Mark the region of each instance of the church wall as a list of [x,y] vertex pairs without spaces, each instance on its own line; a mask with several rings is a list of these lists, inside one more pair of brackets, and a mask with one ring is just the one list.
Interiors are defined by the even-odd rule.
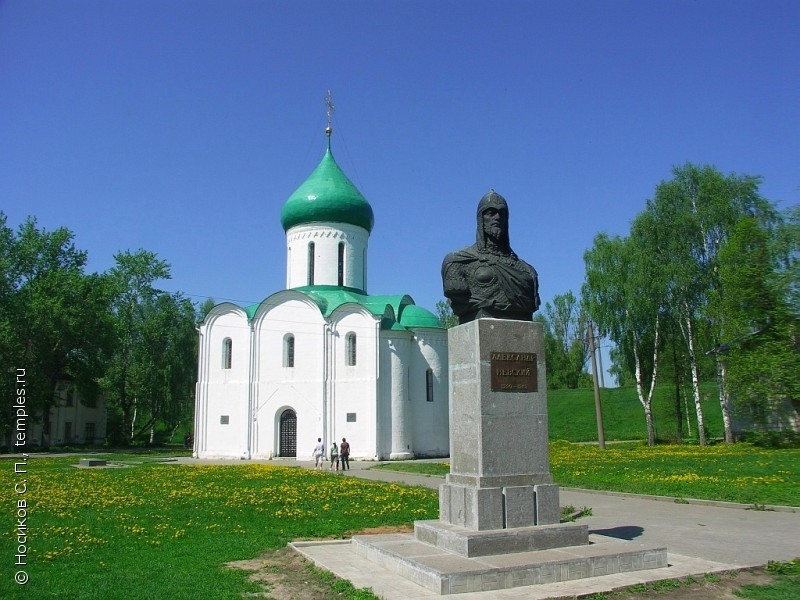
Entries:
[[[248,446],[249,420],[248,416],[250,361],[250,328],[246,316],[242,310],[232,305],[224,304],[214,308],[201,328],[200,371],[197,393],[197,414],[195,436],[197,453],[202,458],[223,457],[249,457]],[[224,362],[224,342],[227,338],[231,340],[231,352],[230,369]]]
[[[378,341],[379,321],[362,307],[355,305],[343,305],[331,315],[332,368],[329,429],[326,441],[327,448],[333,440],[340,444],[343,437],[351,444],[351,457],[355,459],[375,459],[378,455],[376,431],[376,407],[378,376]],[[348,365],[348,337],[355,333],[356,345],[356,365]]]
[[309,285],[308,270],[308,247],[310,242],[314,242],[314,285],[339,285],[338,248],[340,242],[345,244],[344,259],[344,286],[366,291],[366,252],[368,244],[368,232],[360,227],[339,223],[317,223],[308,225],[299,225],[292,228],[287,232],[287,289]]
[[[201,328],[201,352],[195,433],[197,455],[204,458],[221,457],[267,458],[280,456],[279,419],[284,410],[293,410],[297,418],[296,458],[309,460],[317,438],[322,437],[326,447],[345,436],[351,444],[353,459],[388,459],[447,455],[449,450],[446,330],[380,331],[378,319],[361,306],[347,303],[333,312],[328,323],[315,303],[303,294],[289,290],[272,295],[260,308],[250,325],[242,309],[217,306]],[[285,366],[285,335],[294,335],[294,367]],[[356,365],[348,365],[348,337],[351,333],[356,335]],[[224,339],[232,340],[231,368],[224,368]],[[426,370],[433,372],[433,401],[428,402]]]
[[[323,436],[324,377],[325,373],[327,325],[316,305],[296,292],[287,292],[274,295],[268,304],[260,309],[254,319],[255,341],[254,372],[254,437],[252,450],[254,456],[265,458],[279,455],[279,418],[285,409],[294,410],[297,416],[297,459],[310,459],[317,438]],[[287,334],[294,336],[294,367],[286,364],[285,347]]]
[[413,430],[414,426],[413,417],[414,408],[410,401],[409,393],[410,389],[411,366],[410,361],[412,338],[411,332],[405,330],[401,331],[389,331],[385,334],[388,341],[388,358],[390,366],[389,370],[390,418],[391,447],[389,459],[409,459],[414,457],[413,438]]
[[391,431],[392,418],[391,413],[391,369],[392,363],[388,340],[382,333],[379,343],[379,375],[377,388],[376,411],[376,452],[378,460],[388,460],[390,455],[392,438]]
[[[449,452],[449,420],[447,330],[423,329],[414,331],[414,340],[410,354],[409,402],[413,408],[412,415],[412,437],[414,453],[416,457],[431,456],[447,456]],[[432,401],[428,402],[427,379],[426,373],[429,368],[432,372],[433,378]]]

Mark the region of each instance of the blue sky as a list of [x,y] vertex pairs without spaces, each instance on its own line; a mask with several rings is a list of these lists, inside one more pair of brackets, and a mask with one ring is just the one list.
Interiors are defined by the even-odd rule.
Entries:
[[285,237],[278,218],[283,203],[323,158],[326,90],[335,96],[333,156],[373,206],[376,222],[370,241],[369,293],[407,293],[430,310],[442,296],[439,267],[446,253],[474,242],[476,202],[491,187],[507,198],[511,213],[511,243],[516,252],[538,269],[543,301],[572,289],[577,294],[583,279],[583,254],[599,230],[621,235],[672,167],[689,161],[712,164],[722,171],[763,176],[762,194],[783,208],[800,202],[800,3],[793,1],[618,1],[610,2],[356,1],[0,0],[0,207],[14,227],[31,214],[48,230],[63,225],[75,232],[77,246],[90,252],[90,270],[106,270],[118,250],[146,248],[172,264],[173,279],[162,288],[246,304],[256,302],[285,286]]

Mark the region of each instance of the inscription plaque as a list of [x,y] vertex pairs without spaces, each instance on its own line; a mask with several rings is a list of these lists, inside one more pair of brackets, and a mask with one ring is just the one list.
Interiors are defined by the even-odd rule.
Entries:
[[491,386],[491,391],[529,393],[538,391],[536,353],[524,353],[490,352]]

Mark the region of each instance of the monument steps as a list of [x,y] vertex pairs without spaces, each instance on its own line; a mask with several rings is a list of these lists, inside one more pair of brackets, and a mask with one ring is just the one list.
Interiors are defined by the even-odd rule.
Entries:
[[456,553],[418,540],[411,534],[387,534],[352,537],[352,542],[355,553],[422,587],[440,595],[488,591],[559,582],[668,566],[666,548],[645,547],[635,543],[597,535],[590,535],[588,544],[583,545],[473,557],[466,557]]

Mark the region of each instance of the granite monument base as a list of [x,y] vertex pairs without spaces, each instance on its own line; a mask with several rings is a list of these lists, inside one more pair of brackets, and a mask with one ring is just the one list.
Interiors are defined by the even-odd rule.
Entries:
[[547,403],[543,328],[540,323],[495,319],[480,319],[450,329],[448,333],[450,392],[450,472],[440,490],[440,520],[445,523],[479,531],[555,524],[559,523],[559,494],[549,470]]
[[543,329],[540,323],[494,319],[479,319],[448,330],[450,393],[450,472],[440,490],[440,520],[415,522],[414,533],[353,537],[355,552],[438,594],[495,590],[668,566],[666,548],[651,548],[588,534],[588,526],[577,523],[560,523],[559,489],[550,475]]
[[480,592],[567,581],[634,571],[668,567],[666,548],[645,547],[636,543],[597,535],[589,535],[589,544],[491,555],[470,558],[418,540],[412,534],[382,534],[353,537],[351,543],[355,553],[436,594],[445,595],[472,592]]
[[477,531],[446,523],[440,521],[417,521],[414,525],[414,535],[417,540],[465,557],[476,557],[551,549],[560,547],[585,545],[589,543],[588,526],[574,523],[555,524]]

